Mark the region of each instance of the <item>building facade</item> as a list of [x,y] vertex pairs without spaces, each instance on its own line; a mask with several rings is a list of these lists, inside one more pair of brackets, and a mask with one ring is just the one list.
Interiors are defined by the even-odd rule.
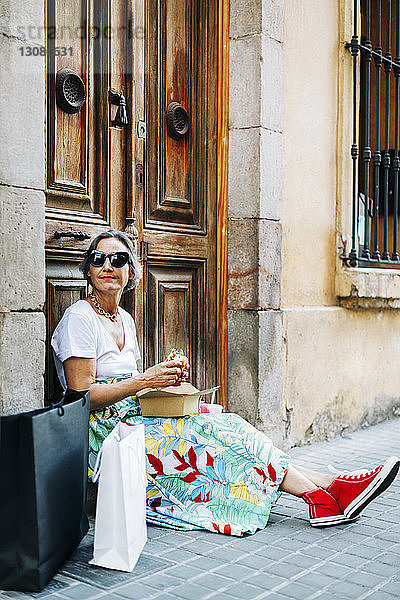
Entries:
[[[263,0],[231,0],[229,8],[229,48],[226,29],[220,29],[228,5],[222,1],[213,8],[224,45],[218,59],[229,56],[228,105],[218,104],[218,119],[224,109],[229,111],[229,151],[226,164],[217,164],[227,175],[227,216],[216,220],[216,227],[227,231],[228,267],[221,277],[226,284],[227,308],[224,319],[227,327],[227,409],[237,412],[286,447],[327,438],[400,414],[400,375],[397,367],[400,357],[400,273],[396,265],[352,267],[341,258],[352,246],[353,165],[350,152],[353,141],[353,55],[346,45],[354,34],[354,23],[362,20],[362,5],[354,15],[354,1],[345,0]],[[18,48],[44,44],[37,34],[38,29],[27,24],[45,23],[45,6],[23,1],[12,9],[4,4],[1,23],[3,52],[2,91],[5,118],[2,122],[3,151],[1,158],[1,248],[4,282],[1,291],[0,385],[1,411],[5,413],[41,405],[44,397],[46,327],[44,313],[46,271],[45,264],[45,204],[48,191],[46,133],[47,124],[46,57],[29,61]],[[48,265],[46,276],[63,282],[71,274],[68,270],[53,272]],[[211,192],[221,199],[221,186]],[[149,261],[149,276],[156,272]],[[213,37],[215,48],[222,40]],[[146,230],[141,221],[138,234]],[[220,261],[215,270],[224,270]],[[225,82],[218,70],[219,83]]]

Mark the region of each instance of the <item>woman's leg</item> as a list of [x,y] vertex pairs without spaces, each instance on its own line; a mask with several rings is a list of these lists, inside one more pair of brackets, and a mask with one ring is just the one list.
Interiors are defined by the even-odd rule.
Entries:
[[289,465],[286,474],[279,487],[280,490],[286,492],[295,496],[299,496],[307,492],[318,489],[318,486],[314,482],[292,465]]
[[298,465],[293,465],[295,469],[305,476],[317,486],[324,489],[328,488],[337,476],[335,475],[322,473],[320,472],[314,471]]
[[[315,527],[323,527],[337,525],[350,522],[349,518],[345,517],[339,505],[333,496],[325,490],[318,486],[302,472],[292,465],[289,465],[287,472],[279,488],[280,490],[302,498],[308,504],[310,524]],[[318,480],[322,474],[316,473]]]

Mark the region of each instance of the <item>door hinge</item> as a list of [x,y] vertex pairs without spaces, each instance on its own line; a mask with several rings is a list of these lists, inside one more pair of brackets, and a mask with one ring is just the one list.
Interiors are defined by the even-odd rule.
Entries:
[[140,243],[140,258],[141,262],[147,262],[148,258],[148,246],[149,246],[148,242],[142,240]]

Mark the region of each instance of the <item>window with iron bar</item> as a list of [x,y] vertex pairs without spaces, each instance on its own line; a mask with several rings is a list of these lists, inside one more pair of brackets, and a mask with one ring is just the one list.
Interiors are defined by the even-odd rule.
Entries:
[[353,124],[351,154],[353,164],[352,183],[352,247],[349,254],[342,257],[345,263],[353,267],[400,268],[399,246],[398,239],[400,181],[399,130],[400,24],[400,0],[359,0],[354,0],[354,28],[352,39],[345,44],[353,59]]

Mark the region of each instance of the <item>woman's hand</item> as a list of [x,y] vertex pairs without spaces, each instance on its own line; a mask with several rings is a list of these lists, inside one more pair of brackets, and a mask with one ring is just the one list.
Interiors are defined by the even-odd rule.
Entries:
[[176,360],[167,360],[147,369],[141,376],[147,384],[147,387],[165,387],[177,384],[178,386],[184,373],[187,378],[187,371],[183,371],[180,362]]
[[180,364],[181,372],[176,381],[173,385],[178,386],[182,383],[186,381],[188,376],[188,370],[184,368],[182,368],[182,364],[181,366]]
[[95,382],[96,372],[96,359],[72,357],[63,362],[67,384],[70,389],[77,390],[90,390],[90,396],[91,410],[97,410],[113,404],[122,399],[135,394],[142,389],[152,387],[166,387],[172,385],[178,385],[187,378],[188,373],[186,369],[182,369],[182,366],[178,360],[167,360],[148,369],[144,373],[135,375],[131,377],[115,383],[107,385],[99,384]]
[[177,361],[181,368],[181,372],[177,379],[173,385],[178,386],[186,380],[188,376],[188,370],[190,366],[188,358],[184,353],[182,349],[180,350],[173,348],[167,357],[164,362],[169,361]]
[[183,368],[181,372],[180,382],[179,380],[178,384],[179,386],[179,383],[186,381],[186,380],[188,377],[188,373],[189,373],[187,369]]

